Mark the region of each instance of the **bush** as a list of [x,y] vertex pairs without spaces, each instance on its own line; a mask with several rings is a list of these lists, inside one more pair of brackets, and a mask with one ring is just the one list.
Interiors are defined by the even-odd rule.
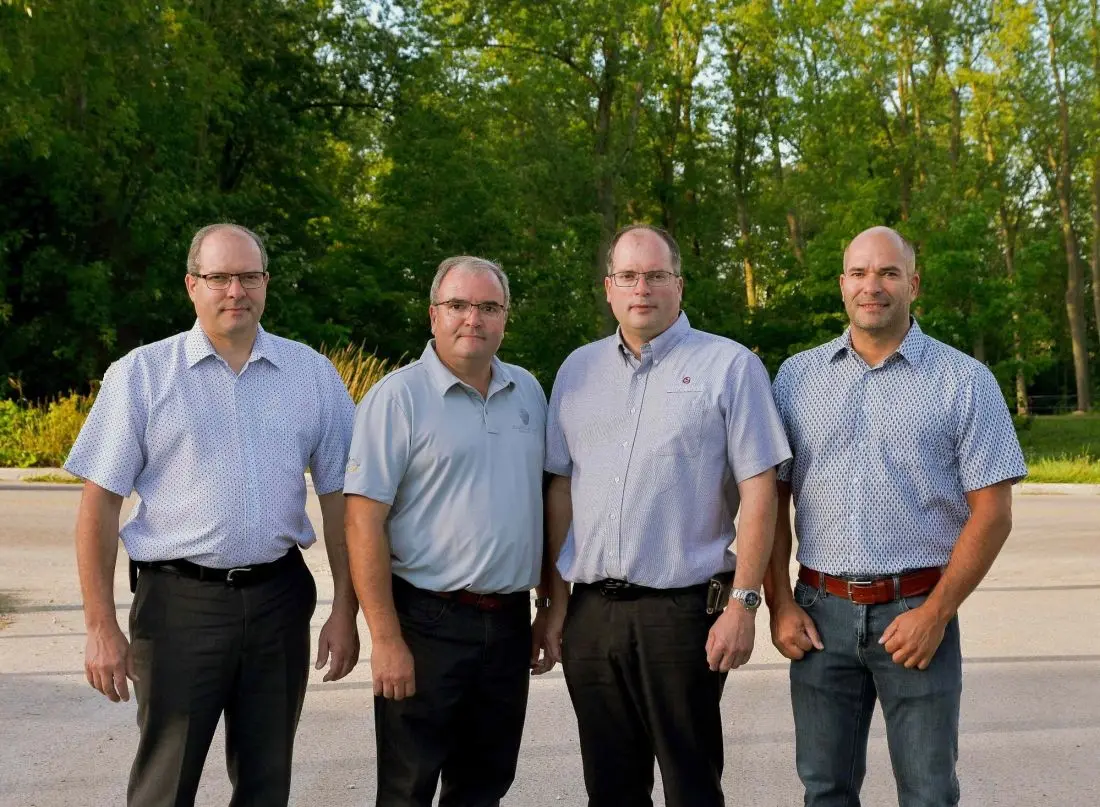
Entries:
[[62,465],[95,399],[92,395],[69,394],[43,405],[26,404],[0,400],[0,465],[23,467],[46,467]]
[[349,344],[342,348],[326,348],[323,344],[320,350],[331,361],[343,380],[354,402],[358,404],[369,389],[393,368],[384,360],[366,351],[364,347]]

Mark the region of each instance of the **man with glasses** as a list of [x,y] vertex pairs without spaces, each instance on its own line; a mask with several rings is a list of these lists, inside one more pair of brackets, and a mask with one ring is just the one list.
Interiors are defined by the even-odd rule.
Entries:
[[377,804],[381,807],[429,807],[441,779],[440,804],[467,807],[497,806],[514,779],[526,708],[529,674],[550,668],[542,650],[543,600],[532,630],[529,591],[539,580],[543,544],[542,479],[546,401],[541,386],[526,370],[495,358],[504,333],[509,303],[508,280],[499,266],[481,258],[461,256],[442,261],[433,281],[428,312],[433,336],[419,360],[388,375],[374,386],[358,406],[345,482],[349,550],[353,580],[371,634],[378,778]]
[[[357,603],[350,583],[344,542],[342,481],[354,407],[332,364],[307,346],[269,334],[260,325],[268,278],[266,253],[258,235],[238,225],[218,224],[202,228],[192,239],[185,282],[198,318],[192,330],[136,349],[109,367],[93,407],[64,467],[85,480],[76,526],[77,557],[87,631],[85,668],[88,682],[112,701],[129,700],[127,677],[134,683],[140,739],[128,786],[129,805],[193,805],[207,751],[220,718],[225,719],[227,761],[235,805],[286,805],[289,799],[293,742],[308,680],[310,625],[317,589],[299,551],[316,540],[305,510],[307,467],[319,498],[334,589],[332,612],[320,634],[316,668],[330,661],[324,681],[342,679],[358,662]],[[115,615],[114,569],[120,535],[131,561],[130,641],[122,633]],[[118,529],[122,501],[134,491],[140,498],[124,527]]]
[[[753,353],[736,342],[693,329],[680,308],[683,286],[678,245],[667,232],[638,224],[619,232],[611,244],[605,292],[619,325],[617,334],[574,351],[559,370],[548,410],[546,470],[553,475],[547,495],[549,551],[557,563],[551,582],[546,644],[552,660],[561,660],[577,717],[585,781],[591,807],[651,806],[654,758],[660,766],[668,807],[714,807],[722,804],[723,735],[719,703],[727,671],[747,663],[753,647],[755,619],[776,516],[775,467],[790,456],[763,365]],[[707,596],[714,576],[716,585],[729,591],[730,604],[721,615]],[[736,562],[731,550],[738,502],[740,507]]]

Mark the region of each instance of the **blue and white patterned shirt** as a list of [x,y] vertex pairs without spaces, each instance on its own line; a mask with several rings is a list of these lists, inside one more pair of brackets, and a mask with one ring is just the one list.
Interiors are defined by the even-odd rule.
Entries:
[[306,510],[305,469],[309,468],[319,495],[341,490],[355,407],[332,363],[306,345],[271,335],[260,328],[249,360],[238,376],[218,354],[197,322],[190,331],[135,349],[109,367],[96,401],[64,466],[67,470],[123,497],[135,490],[140,499],[120,534],[130,558],[146,561],[184,558],[213,568],[229,568],[277,560],[295,543],[305,547],[316,541]]
[[585,583],[611,577],[660,589],[699,584],[718,572],[733,569],[734,558],[729,549],[734,537],[733,515],[739,506],[736,484],[772,468],[791,456],[771,395],[768,374],[757,356],[737,342],[693,329],[683,313],[669,329],[642,347],[640,360],[615,335],[575,350],[560,368],[552,392],[547,427],[546,471],[571,478],[573,520],[557,564],[565,580]]
[[799,561],[805,566],[837,576],[886,575],[912,569],[946,565],[959,534],[970,515],[965,493],[1008,480],[1017,481],[1028,473],[1004,398],[991,372],[977,360],[924,334],[914,320],[898,350],[873,369],[851,347],[849,330],[836,339],[786,360],[774,382],[775,398],[793,450],[793,461],[780,468],[780,479],[790,481],[796,513]]

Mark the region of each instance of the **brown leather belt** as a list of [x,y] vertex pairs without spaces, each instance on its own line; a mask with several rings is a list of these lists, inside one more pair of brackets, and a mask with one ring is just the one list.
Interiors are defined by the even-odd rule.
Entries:
[[529,590],[511,593],[489,593],[481,594],[467,590],[441,591],[435,591],[416,587],[396,574],[392,578],[394,587],[413,591],[419,594],[441,599],[450,600],[460,604],[472,607],[483,612],[498,612],[510,607],[522,607],[529,608],[530,598]]
[[940,580],[943,571],[938,567],[924,568],[898,575],[870,578],[845,578],[824,574],[804,566],[800,566],[798,580],[814,588],[821,588],[824,580],[824,589],[829,595],[847,599],[857,604],[872,605],[887,603],[901,598],[917,596],[928,593]]

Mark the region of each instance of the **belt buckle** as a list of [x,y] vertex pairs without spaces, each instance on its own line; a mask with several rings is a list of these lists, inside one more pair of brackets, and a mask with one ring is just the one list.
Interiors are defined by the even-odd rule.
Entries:
[[617,579],[607,578],[599,582],[599,588],[601,595],[614,599],[619,595],[634,587],[628,581]]
[[847,590],[847,598],[851,601],[855,602],[853,595],[853,587],[859,588],[868,588],[874,585],[876,581],[872,578],[860,578],[856,579],[845,579]]
[[226,574],[225,584],[230,587],[236,587],[238,584],[234,580],[235,575],[239,573],[246,573],[252,571],[252,567],[236,567],[228,570]]

